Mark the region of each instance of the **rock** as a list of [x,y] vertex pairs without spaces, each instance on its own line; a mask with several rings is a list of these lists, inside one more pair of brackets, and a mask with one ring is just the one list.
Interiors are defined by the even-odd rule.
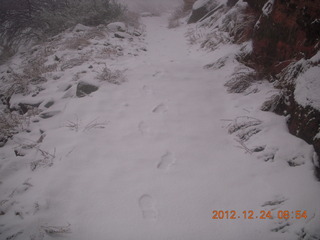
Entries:
[[111,23],[107,25],[108,30],[112,31],[113,32],[125,32],[127,31],[127,27],[126,27],[125,23],[121,22],[113,22],[115,23]]
[[17,156],[22,157],[26,155],[26,150],[21,147],[17,148],[14,149],[15,156]]
[[7,137],[0,137],[0,149],[2,147],[7,143],[8,139]]
[[228,7],[232,7],[239,1],[237,0],[228,0],[227,5]]
[[266,0],[244,0],[253,8],[257,11],[257,18],[259,19],[253,33],[253,52],[252,57],[255,64],[263,68],[263,72],[270,72],[274,75],[279,73],[283,69],[291,63],[302,58],[309,58],[316,54],[319,49],[320,27],[320,21],[318,21],[320,8],[318,2],[310,0],[302,1],[297,0],[285,1],[275,0],[271,9],[269,9],[269,15],[267,15],[261,10],[265,8]]
[[44,119],[47,119],[52,117],[60,113],[62,111],[51,111],[49,112],[45,112],[40,114],[40,117]]
[[188,21],[188,24],[197,22],[198,21],[205,16],[205,15],[218,6],[218,3],[215,1],[217,0],[199,0],[195,2],[192,9],[192,13]]
[[44,106],[45,108],[49,108],[54,105],[54,101],[52,100],[48,101]]
[[36,108],[38,108],[42,102],[38,102],[40,103],[20,103],[18,104],[19,108],[19,110],[20,114],[24,115],[26,113],[31,109]]
[[74,67],[80,66],[85,62],[88,60],[84,58],[79,57],[81,58],[74,58],[69,60],[61,65],[61,71],[65,71],[66,69],[70,69]]
[[142,35],[142,33],[140,32],[135,30],[132,34],[133,35],[138,37]]
[[81,83],[78,83],[76,92],[76,96],[80,98],[83,97],[84,97],[89,94],[98,90],[98,87],[94,85],[84,82],[79,82]]
[[77,24],[73,29],[73,32],[84,32],[89,30],[91,28],[86,26],[85,26],[81,24]]
[[114,35],[116,38],[124,39],[125,38],[131,38],[131,35],[128,34],[123,32],[115,32]]
[[[281,89],[282,95],[273,97],[263,105],[262,110],[268,110],[273,111],[278,114],[287,116],[287,122],[290,133],[304,140],[308,143],[313,145],[318,156],[320,156],[320,139],[315,137],[320,130],[320,110],[312,106],[312,104],[302,106],[295,97],[295,93],[298,87],[295,83],[300,76],[305,78],[304,73],[306,70],[303,63],[299,65],[299,62],[307,61],[317,54],[320,49],[319,41],[320,37],[320,22],[319,18],[320,6],[318,2],[313,0],[307,0],[303,1],[295,0],[286,1],[282,0],[274,0],[273,4],[267,0],[244,0],[252,8],[248,11],[257,21],[253,29],[252,40],[253,51],[248,62],[259,73],[272,76],[276,79],[278,83],[276,87]],[[305,91],[305,98],[311,102],[314,96],[310,95]],[[320,180],[320,170],[319,166],[315,166],[316,175]],[[313,66],[319,66],[319,60],[310,64]],[[306,83],[302,88],[308,89]],[[287,162],[293,166],[297,163]]]

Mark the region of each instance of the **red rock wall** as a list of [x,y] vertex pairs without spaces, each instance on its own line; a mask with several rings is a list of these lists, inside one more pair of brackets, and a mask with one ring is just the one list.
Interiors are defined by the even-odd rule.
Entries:
[[[253,10],[259,22],[253,32],[252,41],[253,39],[253,52],[250,58],[253,67],[262,75],[272,75],[276,78],[282,70],[291,63],[303,58],[308,59],[315,55],[320,50],[320,3],[316,0],[275,0],[272,12],[269,16],[262,15],[262,8],[268,0],[245,0]],[[279,78],[280,83],[279,86],[284,91],[284,95],[275,111],[276,113],[289,116],[287,121],[289,132],[303,139],[314,146],[316,152],[320,157],[320,139],[313,139],[320,129],[320,112],[312,107],[302,107],[295,101],[294,97],[295,83],[286,79]],[[320,180],[320,169],[316,167],[316,175]]]
[[[253,43],[254,53],[253,57],[256,63],[266,71],[270,72],[272,74],[277,74],[286,66],[292,62],[300,59],[304,57],[309,58],[313,56],[320,48],[319,42],[320,34],[320,21],[315,20],[320,17],[320,5],[318,1],[312,0],[306,0],[302,1],[298,0],[275,0],[273,10],[269,16],[265,16],[260,12],[259,27],[256,28],[253,35]],[[262,6],[265,1],[256,1],[254,4],[249,0],[247,2],[257,10],[257,8]]]

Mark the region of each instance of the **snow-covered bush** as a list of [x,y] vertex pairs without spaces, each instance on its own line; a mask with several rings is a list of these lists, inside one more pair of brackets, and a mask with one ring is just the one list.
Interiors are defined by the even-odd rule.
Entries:
[[70,27],[74,26],[79,23],[89,26],[96,26],[114,21],[114,20],[122,18],[127,12],[126,7],[113,0],[100,0],[90,1],[68,0],[63,1],[43,0],[38,0],[18,1],[20,0],[7,1],[6,4],[1,4],[2,0],[0,4],[0,46],[5,46],[13,48],[15,51],[22,43],[38,41],[46,39],[49,36],[55,35]]
[[9,113],[5,113],[1,112],[0,115],[0,147],[1,147],[5,144],[8,139],[18,132],[25,129],[27,127],[28,123],[26,117],[22,116],[16,112]]
[[256,74],[254,70],[250,68],[243,66],[241,68],[237,69],[236,70],[231,79],[226,82],[225,85],[227,87],[227,91],[230,93],[242,93],[248,89],[251,85],[253,82],[257,81]]
[[255,17],[248,14],[245,11],[247,7],[247,3],[240,1],[230,9],[227,6],[219,7],[210,15],[200,21],[197,25],[192,34],[189,33],[190,38],[190,42],[196,42],[201,43],[202,47],[213,51],[218,48],[220,44],[235,43],[241,43],[247,41],[246,37],[248,33],[253,26],[255,21]]
[[98,76],[98,79],[101,81],[105,81],[113,84],[118,85],[122,84],[125,80],[125,78],[123,74],[120,70],[113,71],[107,67],[106,66]]

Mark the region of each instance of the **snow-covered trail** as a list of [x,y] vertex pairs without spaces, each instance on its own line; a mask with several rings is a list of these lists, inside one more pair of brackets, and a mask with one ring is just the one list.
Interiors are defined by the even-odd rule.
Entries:
[[[69,178],[63,178],[59,184],[55,178],[51,191],[53,195],[64,188],[69,191],[65,194],[67,204],[61,204],[64,219],[72,222],[73,230],[77,235],[74,239],[88,239],[94,235],[99,240],[105,236],[109,239],[183,239],[210,239],[216,235],[221,223],[211,220],[212,210],[225,208],[225,198],[234,201],[225,190],[235,188],[234,183],[239,181],[239,173],[235,179],[232,173],[239,170],[238,163],[240,150],[229,151],[233,143],[226,133],[221,120],[226,114],[230,105],[230,97],[226,94],[221,79],[210,71],[202,69],[206,62],[205,53],[191,50],[186,41],[183,28],[177,31],[168,29],[166,18],[146,18],[147,34],[147,51],[144,56],[119,62],[119,67],[128,66],[126,73],[128,80],[127,84],[111,89],[104,89],[96,93],[92,102],[87,102],[88,106],[79,103],[79,108],[85,109],[89,119],[94,119],[97,112],[101,114],[100,119],[107,119],[109,123],[104,130],[81,138],[81,143],[77,144],[75,152],[70,155],[71,159],[64,167],[68,169]],[[245,197],[246,193],[235,192]],[[229,207],[236,208],[237,202]],[[78,200],[69,203],[70,198]],[[76,113],[81,111],[72,107]]]
[[[125,58],[115,62],[113,67],[126,69],[127,82],[121,85],[104,85],[90,97],[76,99],[63,106],[63,114],[57,115],[53,123],[51,118],[40,123],[48,132],[42,147],[49,150],[54,146],[60,159],[51,167],[35,173],[31,181],[37,184],[25,193],[25,205],[32,205],[36,199],[41,207],[36,217],[23,220],[31,234],[41,225],[61,226],[70,223],[71,233],[60,236],[65,239],[152,240],[202,240],[217,239],[221,240],[242,239],[250,240],[293,239],[295,231],[280,233],[281,229],[295,226],[293,230],[300,230],[306,220],[253,219],[245,220],[242,211],[255,210],[255,216],[260,216],[260,211],[284,206],[288,210],[314,210],[320,206],[313,201],[319,197],[319,185],[313,178],[311,164],[291,169],[286,162],[268,163],[244,152],[227,132],[225,119],[232,119],[244,113],[244,106],[250,110],[258,108],[260,99],[255,102],[248,98],[241,98],[228,94],[223,85],[229,72],[225,70],[217,71],[203,69],[204,65],[220,57],[223,51],[233,51],[232,46],[210,54],[195,49],[187,44],[184,28],[168,29],[166,17],[145,17],[147,52],[135,58]],[[261,112],[259,117],[269,119],[266,125],[267,131],[279,134],[279,139],[265,139],[267,144],[289,138],[291,146],[304,146],[302,142],[286,133],[284,123],[279,125],[281,117]],[[237,219],[212,219],[214,210],[237,211]],[[67,122],[79,120],[79,127],[76,132],[62,125]],[[95,119],[102,124],[93,127],[88,124]],[[280,231],[269,231],[278,227]],[[19,180],[24,181],[24,174]]]

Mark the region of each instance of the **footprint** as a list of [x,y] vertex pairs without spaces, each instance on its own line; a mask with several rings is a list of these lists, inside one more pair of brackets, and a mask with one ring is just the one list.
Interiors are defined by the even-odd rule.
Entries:
[[153,113],[166,112],[166,108],[164,104],[162,103],[158,105],[152,110]]
[[143,135],[148,132],[148,127],[144,121],[141,121],[138,126],[139,132],[140,130],[141,135]]
[[168,170],[175,164],[176,160],[172,154],[171,152],[168,152],[161,157],[161,161],[158,163],[157,168],[163,170]]
[[161,73],[161,71],[157,71],[151,76],[155,77]]
[[139,199],[139,206],[142,212],[142,215],[144,219],[149,220],[157,220],[158,216],[157,210],[156,210],[153,198],[149,195],[147,194],[143,194]]
[[149,86],[145,85],[142,87],[142,90],[147,94],[153,94],[153,91]]

